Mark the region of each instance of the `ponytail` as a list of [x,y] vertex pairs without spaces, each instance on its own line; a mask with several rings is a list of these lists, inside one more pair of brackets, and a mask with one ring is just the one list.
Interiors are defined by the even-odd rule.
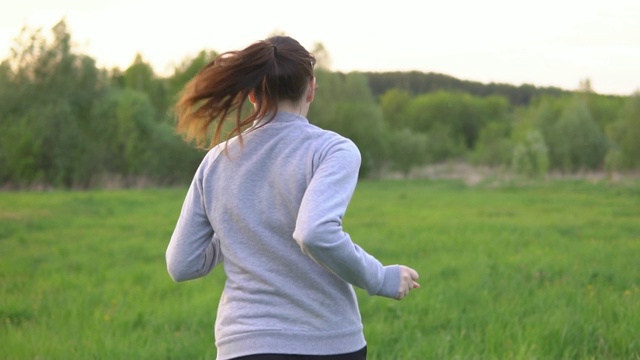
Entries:
[[[232,51],[221,54],[203,68],[184,88],[176,105],[177,121],[177,131],[183,135],[187,141],[195,141],[197,146],[203,148],[212,147],[223,140],[223,130],[230,128],[228,134],[224,135],[225,140],[237,135],[241,137],[242,131],[252,125],[255,120],[266,118],[262,125],[271,121],[278,111],[278,102],[282,100],[300,101],[309,82],[313,77],[313,67],[316,59],[295,40],[289,37],[278,36],[254,43],[241,51]],[[242,110],[250,93],[255,97],[254,109],[246,117],[242,117]],[[207,140],[212,129],[214,134],[207,146]]]

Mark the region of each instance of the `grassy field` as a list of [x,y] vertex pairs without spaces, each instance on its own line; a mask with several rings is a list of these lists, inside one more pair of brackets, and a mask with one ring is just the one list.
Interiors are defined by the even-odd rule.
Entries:
[[[414,181],[362,181],[345,218],[345,228],[358,243],[385,263],[406,263],[421,272],[421,288],[402,301],[371,297],[358,290],[371,359],[640,359],[640,183],[615,186],[574,181],[540,183],[526,186],[468,187],[456,182]],[[166,274],[164,253],[186,189],[154,189],[148,190],[20,193],[0,193],[0,359],[215,359],[212,326],[224,276],[219,268],[206,278],[177,285]]]

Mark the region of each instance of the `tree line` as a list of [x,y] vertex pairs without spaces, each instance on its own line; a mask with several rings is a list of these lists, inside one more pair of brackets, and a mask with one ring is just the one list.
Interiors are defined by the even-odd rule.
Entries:
[[372,93],[377,98],[391,89],[402,89],[413,95],[415,95],[437,91],[451,91],[462,92],[481,97],[495,95],[504,96],[512,106],[526,106],[535,98],[543,95],[556,96],[567,95],[570,91],[554,87],[537,87],[530,84],[515,86],[510,84],[494,83],[485,84],[480,82],[464,80],[440,73],[427,73],[416,71],[407,72],[363,72],[368,79]]
[[[361,177],[375,176],[393,170],[408,174],[415,167],[454,160],[509,169],[527,176],[543,176],[551,171],[570,173],[586,171],[638,171],[640,163],[640,95],[608,96],[593,93],[586,81],[578,91],[534,87],[530,85],[483,84],[459,80],[445,75],[414,72],[368,73],[360,72],[343,73],[331,71],[324,61],[319,61],[316,72],[319,88],[308,116],[311,122],[349,137],[359,146],[362,156]],[[79,188],[184,184],[190,180],[204,153],[183,141],[175,132],[172,107],[182,87],[207,63],[216,56],[216,51],[203,51],[175,67],[172,76],[159,76],[139,54],[126,70],[98,68],[93,58],[75,51],[65,21],[52,28],[52,37],[46,37],[41,30],[24,29],[17,39],[11,55],[0,64],[0,186],[7,188]],[[328,58],[321,45],[317,44],[318,60]]]

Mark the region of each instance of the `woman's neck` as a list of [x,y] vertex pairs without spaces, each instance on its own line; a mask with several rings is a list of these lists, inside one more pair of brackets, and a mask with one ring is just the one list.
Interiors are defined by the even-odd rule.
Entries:
[[297,102],[287,101],[280,101],[278,104],[278,112],[287,112],[307,117],[306,116],[309,109],[309,103],[302,101]]

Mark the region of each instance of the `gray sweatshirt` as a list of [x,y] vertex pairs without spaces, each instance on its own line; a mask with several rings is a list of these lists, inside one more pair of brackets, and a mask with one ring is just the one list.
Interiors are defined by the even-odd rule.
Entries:
[[366,345],[357,300],[352,285],[362,288],[370,295],[397,297],[400,285],[400,271],[397,265],[385,266],[353,242],[342,226],[342,220],[356,185],[360,162],[360,152],[351,141],[337,134],[314,126],[303,116],[281,112],[269,123],[244,134],[241,141],[233,139],[210,150],[201,163],[186,196],[181,213],[166,253],[168,272],[176,282],[205,276],[218,264],[223,263],[226,279],[216,318],[215,333],[218,360],[259,353],[336,354],[357,351]]

